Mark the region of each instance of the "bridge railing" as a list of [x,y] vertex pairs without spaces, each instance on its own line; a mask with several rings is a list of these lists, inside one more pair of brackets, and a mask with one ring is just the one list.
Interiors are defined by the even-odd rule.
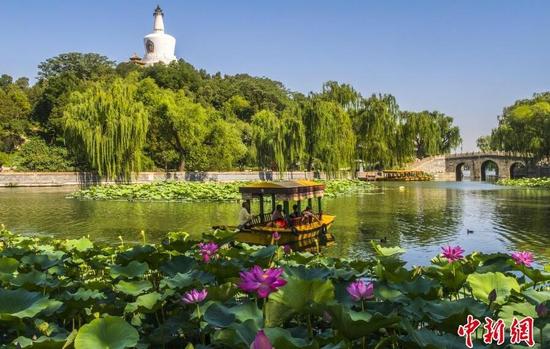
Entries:
[[[494,151],[490,151],[492,152],[469,152],[449,154],[446,155],[446,158],[453,158],[476,157],[492,157],[490,156],[497,157],[503,157],[522,158],[522,159],[526,157],[525,153],[523,154],[516,152]],[[528,154],[527,157],[528,157],[530,156]]]

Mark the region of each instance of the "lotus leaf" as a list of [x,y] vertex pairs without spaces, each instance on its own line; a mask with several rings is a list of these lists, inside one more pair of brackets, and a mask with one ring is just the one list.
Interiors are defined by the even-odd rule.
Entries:
[[329,280],[304,280],[293,277],[287,279],[287,284],[277,292],[270,295],[266,310],[266,326],[277,326],[295,313],[305,313],[313,311],[321,304],[327,304],[334,299],[334,284]]
[[15,272],[18,268],[20,264],[18,260],[14,258],[6,257],[1,257],[0,260],[0,273],[4,273],[11,274]]
[[[453,335],[449,334],[439,334],[434,331],[426,329],[421,329],[419,330],[411,330],[408,337],[408,341],[416,344],[418,348],[435,349],[439,349],[443,348],[448,349],[465,349],[465,344],[463,339]],[[473,348],[478,348],[483,347],[475,343]]]
[[194,259],[187,256],[177,256],[161,265],[159,269],[163,272],[171,276],[173,276],[179,273],[183,274],[192,270],[193,270],[196,265],[196,261]]
[[45,270],[50,268],[54,266],[60,262],[60,257],[52,255],[41,254],[39,255],[28,255],[24,256],[21,260],[25,264],[33,266],[38,266],[41,270]]
[[134,312],[138,310],[142,312],[149,312],[154,310],[158,307],[159,303],[162,299],[162,295],[157,292],[150,293],[138,296],[135,302],[127,304],[124,312],[129,313]]
[[8,320],[11,318],[32,318],[40,312],[48,308],[49,305],[53,302],[48,297],[36,292],[30,292],[22,289],[12,290],[0,289],[0,320]]
[[530,316],[536,319],[537,315],[534,305],[528,302],[523,302],[521,303],[510,303],[503,305],[499,313],[499,318],[502,318],[507,324],[511,324],[513,316],[520,317]]
[[84,237],[79,239],[73,240],[67,240],[65,244],[68,250],[75,250],[79,252],[84,252],[89,250],[93,248],[94,244],[87,238]]
[[372,245],[374,250],[377,254],[377,255],[385,257],[393,256],[405,253],[406,251],[405,249],[395,246],[397,247],[382,247],[381,245],[375,244],[373,241]]
[[74,343],[76,349],[121,349],[135,347],[139,339],[139,335],[136,329],[129,324],[122,318],[117,317],[107,316],[104,318],[98,318],[83,326],[79,330]]
[[204,314],[204,320],[214,327],[218,327],[223,328],[227,327],[233,323],[236,318],[234,314],[226,307],[219,303],[216,302],[209,305]]
[[61,349],[66,341],[65,336],[57,335],[58,336],[51,337],[45,336],[41,336],[33,340],[33,339],[21,336],[15,339],[13,342],[14,345],[19,345],[20,348],[39,349]]
[[141,263],[136,261],[131,261],[128,265],[124,266],[118,265],[113,265],[110,271],[111,277],[116,278],[120,277],[129,278],[133,278],[137,277],[142,276],[149,270],[149,265],[145,262]]
[[115,289],[123,293],[134,296],[137,296],[151,289],[152,285],[150,281],[146,280],[130,281],[125,281],[123,280],[115,285]]
[[511,293],[512,290],[519,292],[520,291],[520,287],[517,281],[514,277],[507,276],[499,272],[493,273],[491,272],[482,274],[476,273],[472,274],[467,277],[467,281],[472,290],[474,297],[486,303],[489,303],[489,294],[494,290],[496,290],[497,297],[496,298],[495,303],[500,304],[504,304],[507,298]]
[[343,336],[350,339],[355,339],[363,337],[382,328],[390,326],[395,323],[399,322],[400,317],[395,314],[392,314],[385,316],[379,313],[372,314],[368,312],[357,312],[346,308],[339,304],[335,305],[332,305],[328,308],[334,325]]

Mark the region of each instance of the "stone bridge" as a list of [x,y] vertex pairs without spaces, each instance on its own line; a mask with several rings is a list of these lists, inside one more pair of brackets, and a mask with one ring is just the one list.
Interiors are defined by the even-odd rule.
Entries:
[[526,166],[525,158],[516,153],[502,152],[471,152],[473,153],[445,154],[445,172],[450,173],[454,173],[458,182],[463,179],[463,169],[469,169],[471,180],[476,180],[486,181],[486,169],[495,170],[497,179],[513,178],[514,173],[517,168]]

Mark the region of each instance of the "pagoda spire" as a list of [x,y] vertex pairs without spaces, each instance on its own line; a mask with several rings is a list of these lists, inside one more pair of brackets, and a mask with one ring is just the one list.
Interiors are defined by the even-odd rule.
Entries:
[[153,28],[154,32],[164,32],[163,13],[163,12],[159,5],[157,5],[157,6],[153,15],[154,15],[154,26]]

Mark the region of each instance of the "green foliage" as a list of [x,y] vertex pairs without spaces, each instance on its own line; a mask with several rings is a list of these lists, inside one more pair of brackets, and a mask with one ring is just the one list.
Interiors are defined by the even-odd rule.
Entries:
[[41,138],[33,137],[28,140],[21,146],[19,151],[13,156],[11,162],[19,171],[69,171],[73,169],[73,161],[71,160],[66,148],[64,147],[49,145]]
[[550,92],[535,94],[532,99],[518,100],[511,106],[504,108],[503,113],[499,118],[498,128],[493,129],[491,136],[491,146],[496,149],[500,150],[518,152],[527,156],[532,155],[538,160],[550,157]]
[[11,82],[12,78],[7,75],[3,75],[4,81],[0,86],[0,152],[10,153],[17,149],[24,141],[31,125],[29,118],[31,107],[29,97],[24,88]]
[[491,136],[480,136],[476,141],[476,145],[481,152],[488,152],[492,150],[492,145]]
[[332,81],[324,82],[321,92],[305,95],[290,91],[280,82],[268,78],[239,74],[235,75],[209,74],[182,60],[175,62],[144,67],[124,62],[115,67],[113,62],[99,54],[70,52],[50,58],[39,64],[38,82],[31,87],[27,78],[14,79],[4,74],[0,80],[0,152],[12,155],[18,153],[21,145],[30,137],[41,137],[47,144],[66,147],[77,170],[96,171],[105,177],[129,180],[130,173],[141,170],[231,170],[247,168],[260,168],[278,171],[309,170],[325,171],[331,177],[337,176],[339,170],[353,170],[356,158],[364,160],[371,167],[396,167],[412,159],[451,150],[459,141],[458,129],[452,125],[453,119],[437,112],[408,113],[409,122],[391,94],[364,98],[352,86]]
[[39,64],[38,68],[39,70],[38,75],[39,79],[47,80],[65,74],[71,74],[80,79],[86,80],[91,79],[93,80],[107,75],[113,73],[114,62],[109,60],[107,57],[94,53],[89,53],[69,52],[50,58]]
[[[202,347],[249,348],[259,330],[263,329],[273,346],[280,348],[355,348],[359,347],[434,348],[462,348],[465,340],[457,336],[457,328],[471,315],[480,320],[503,318],[508,326],[513,316],[532,316],[535,321],[534,338],[539,348],[543,337],[548,342],[548,315],[538,314],[534,307],[550,301],[550,274],[537,268],[517,266],[509,255],[473,253],[452,264],[435,257],[430,265],[407,269],[399,256],[404,250],[394,247],[374,246],[376,255],[366,260],[356,261],[295,252],[285,255],[279,246],[257,247],[233,241],[229,244],[215,237],[234,234],[230,232],[207,234],[221,246],[215,257],[208,263],[202,262],[197,241],[190,241],[185,233],[170,233],[164,243],[126,247],[84,243],[79,241],[20,236],[0,229],[0,346],[42,347],[113,348]],[[238,289],[239,273],[253,266],[283,268],[286,284],[262,302]],[[360,279],[373,281],[375,297],[362,302],[353,301],[345,288],[352,282]],[[197,305],[181,303],[182,294],[193,289],[208,289],[208,297]],[[537,273],[541,276],[536,285],[525,275]],[[480,339],[474,339],[476,347],[485,347]],[[22,282],[21,275],[27,275],[28,282]],[[494,302],[488,298],[496,290]]]
[[143,104],[136,100],[137,84],[131,79],[125,80],[118,78],[108,83],[100,82],[91,84],[84,92],[74,92],[65,110],[63,121],[67,141],[79,155],[83,157],[90,168],[97,171],[99,175],[109,178],[121,177],[126,180],[130,179],[132,173],[139,172],[141,168],[141,152],[144,145],[149,122],[147,113]]
[[115,349],[134,348],[139,339],[139,334],[136,329],[129,324],[122,318],[118,317],[107,316],[104,318],[96,319],[85,325],[79,330],[75,340],[75,349],[102,349],[106,348]]
[[368,165],[375,167],[389,167],[397,165],[405,160],[405,155],[395,156],[401,145],[398,144],[399,136],[399,131],[398,127],[399,119],[399,108],[394,97],[390,95],[372,95],[370,98],[363,100],[362,105],[354,117],[354,126],[357,137],[357,148],[358,157]]
[[502,179],[497,182],[497,184],[511,186],[526,187],[541,188],[545,188],[550,189],[550,178],[530,178],[508,179]]
[[[81,199],[105,200],[158,201],[235,201],[241,199],[241,195],[238,188],[247,183],[239,182],[221,183],[209,182],[165,181],[147,184],[115,185],[101,186],[96,186],[78,191],[72,194],[73,197]],[[330,180],[326,181],[319,181],[325,184],[325,196],[331,197],[372,188],[371,184],[357,180]]]
[[353,131],[351,119],[341,106],[335,102],[323,100],[319,98],[314,98],[305,106],[304,118],[306,141],[306,151],[308,155],[307,169],[311,170],[314,169],[324,171],[333,176],[340,168],[351,168],[355,149],[355,135]]
[[458,127],[452,125],[454,119],[438,112],[432,112],[425,111],[417,113],[411,112],[407,112],[403,113],[404,122],[401,135],[402,139],[401,147],[411,144],[414,147],[408,151],[416,157],[420,159],[429,156],[448,153],[460,144],[461,140]]

